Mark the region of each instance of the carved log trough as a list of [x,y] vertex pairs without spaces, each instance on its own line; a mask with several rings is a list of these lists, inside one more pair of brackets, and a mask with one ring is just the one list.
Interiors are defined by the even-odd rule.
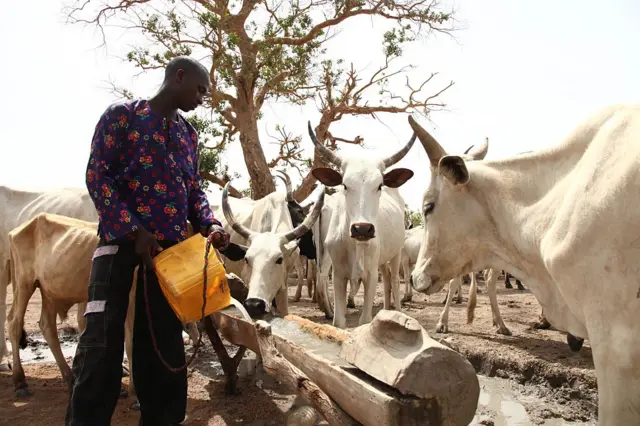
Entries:
[[230,343],[250,349],[261,356],[264,370],[281,382],[289,383],[303,397],[332,425],[353,425],[357,424],[381,426],[426,425],[469,425],[476,411],[480,392],[478,380],[472,365],[461,355],[433,340],[417,321],[400,312],[383,310],[378,313],[371,323],[359,327],[350,332],[314,322],[292,315],[283,318],[273,317],[255,323],[247,320],[234,308],[228,308],[210,315],[212,324]]

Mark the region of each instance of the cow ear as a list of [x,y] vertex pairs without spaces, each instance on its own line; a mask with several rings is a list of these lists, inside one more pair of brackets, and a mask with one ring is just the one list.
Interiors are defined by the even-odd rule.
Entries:
[[313,176],[322,183],[326,186],[331,187],[337,186],[342,184],[342,176],[336,171],[332,169],[328,168],[316,168],[312,170]]
[[383,182],[385,186],[393,188],[397,188],[401,186],[415,174],[412,170],[404,168],[398,168],[390,171],[383,175]]
[[230,242],[228,246],[224,251],[220,250],[221,253],[231,261],[239,261],[243,259],[246,255],[247,247],[237,244]]
[[460,156],[454,155],[446,155],[440,159],[438,166],[439,172],[452,183],[455,185],[465,185],[469,182],[470,178],[465,162]]

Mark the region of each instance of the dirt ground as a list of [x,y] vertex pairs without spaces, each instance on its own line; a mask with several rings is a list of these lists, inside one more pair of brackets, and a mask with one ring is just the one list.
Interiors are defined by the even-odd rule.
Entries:
[[[524,391],[539,398],[539,404],[525,406],[532,417],[542,420],[553,417],[560,417],[569,421],[592,421],[596,415],[597,407],[596,385],[590,346],[588,340],[577,354],[572,352],[566,343],[565,334],[554,330],[537,330],[532,328],[540,313],[540,306],[529,290],[505,289],[503,280],[498,281],[498,302],[503,319],[513,336],[503,336],[496,333],[492,323],[491,311],[484,283],[480,279],[478,301],[473,324],[466,324],[466,306],[468,285],[463,286],[463,304],[452,304],[449,316],[449,334],[436,334],[435,328],[442,309],[446,289],[434,296],[427,296],[413,292],[413,300],[403,305],[403,311],[418,320],[433,337],[467,357],[480,374],[512,379],[520,385]],[[219,371],[212,369],[211,362],[216,357],[206,339],[206,345],[194,363],[189,380],[188,416],[185,425],[283,425],[286,421],[286,411],[291,407],[294,395],[263,374],[242,379],[239,384],[241,395],[229,397],[224,395],[224,379]],[[10,372],[0,372],[0,425],[23,426],[39,424],[45,419],[54,424],[62,424],[69,395],[55,363],[32,363],[25,365],[25,373],[33,396],[25,400],[18,400],[14,395]],[[292,302],[296,279],[289,281],[290,312],[320,323],[330,323],[307,295],[306,286],[299,302]],[[126,426],[137,425],[139,413],[130,409],[131,399],[120,399],[112,424]],[[37,291],[30,303],[25,322],[27,334],[40,333],[37,324],[40,308],[40,296]],[[349,329],[357,325],[363,300],[363,288],[359,289],[355,309],[348,309],[347,321]],[[374,314],[383,307],[382,285],[380,282],[374,304]],[[60,334],[66,325],[76,326],[75,307],[71,310],[67,324],[58,324]],[[11,287],[7,302],[11,304]],[[404,294],[403,282],[400,293]]]

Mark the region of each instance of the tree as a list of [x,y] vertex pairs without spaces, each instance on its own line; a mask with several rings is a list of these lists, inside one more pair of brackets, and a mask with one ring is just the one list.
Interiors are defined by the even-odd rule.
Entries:
[[[146,36],[148,43],[134,47],[126,58],[142,70],[160,68],[177,55],[205,56],[209,62],[213,89],[206,105],[213,111],[216,126],[222,131],[218,145],[222,147],[237,135],[240,141],[251,184],[252,197],[261,198],[276,189],[268,167],[284,163],[315,167],[324,163],[314,154],[314,160],[305,159],[289,137],[277,159],[267,162],[258,133],[258,122],[261,108],[267,100],[283,100],[301,105],[313,99],[321,101],[322,117],[316,129],[317,138],[334,148],[337,141],[356,143],[363,142],[357,138],[350,141],[333,136],[329,131],[329,125],[347,115],[408,112],[417,111],[426,115],[433,107],[444,106],[435,99],[453,83],[432,95],[424,95],[422,91],[433,75],[421,84],[411,86],[407,81],[407,96],[392,95],[386,88],[389,78],[406,70],[389,71],[390,62],[402,54],[402,46],[419,35],[435,31],[447,33],[454,29],[445,27],[452,22],[452,13],[439,12],[436,0],[309,0],[304,4],[296,0],[143,0],[74,0],[74,6],[66,10],[71,22],[93,23],[100,27],[117,17],[123,19],[128,29],[139,31]],[[366,16],[393,23],[393,28],[384,34],[383,44],[386,63],[364,85],[353,68],[347,73],[336,63],[326,59],[324,44],[335,32],[337,26],[358,16]],[[315,178],[309,173],[296,193],[296,199],[306,198],[313,189]],[[377,87],[379,98],[386,97],[388,102],[370,103],[366,92]],[[98,12],[89,12],[87,5],[99,3]],[[257,23],[261,13],[263,22]]]
[[407,204],[405,204],[404,217],[405,225],[405,229],[409,228],[409,226],[415,227],[423,224],[422,216],[419,211],[414,211],[409,208]]

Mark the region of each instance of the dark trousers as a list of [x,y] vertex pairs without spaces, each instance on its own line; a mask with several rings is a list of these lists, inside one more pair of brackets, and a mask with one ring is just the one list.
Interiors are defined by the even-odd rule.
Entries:
[[[86,315],[87,325],[80,337],[72,367],[73,381],[65,422],[66,426],[109,426],[120,392],[124,346],[124,327],[134,270],[141,260],[135,253],[133,241],[115,241],[107,243],[101,239],[97,247],[118,246],[117,252],[113,253],[114,249],[97,249],[93,262],[88,288],[89,295]],[[141,410],[140,426],[165,426],[178,424],[184,420],[186,412],[187,390],[187,369],[177,373],[169,371],[160,361],[154,349],[149,329],[144,293],[142,265],[138,273],[133,340],[132,378],[135,385]],[[150,315],[158,348],[165,360],[173,367],[179,367],[185,363],[184,344],[182,338],[182,325],[164,297],[154,272],[147,271],[147,288]],[[176,243],[160,241],[160,245],[165,249]]]

